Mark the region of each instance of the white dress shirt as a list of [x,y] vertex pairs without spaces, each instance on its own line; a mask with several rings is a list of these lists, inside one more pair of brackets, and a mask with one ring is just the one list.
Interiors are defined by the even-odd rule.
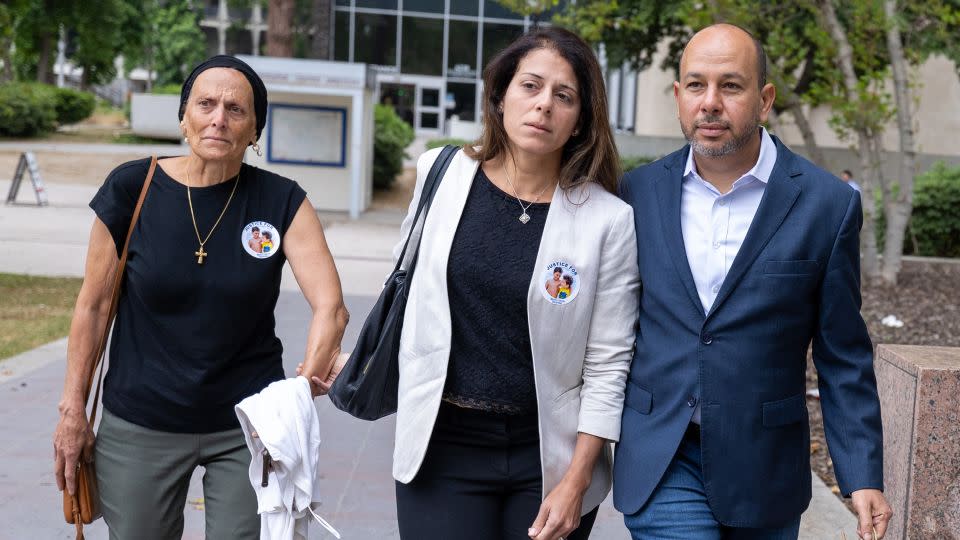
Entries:
[[[681,227],[687,259],[705,315],[709,312],[750,227],[777,159],[777,149],[765,128],[761,128],[761,145],[758,159],[755,166],[734,182],[730,191],[724,194],[697,173],[692,148],[688,155],[682,182],[681,207]],[[700,423],[700,407],[698,403],[692,421]]]

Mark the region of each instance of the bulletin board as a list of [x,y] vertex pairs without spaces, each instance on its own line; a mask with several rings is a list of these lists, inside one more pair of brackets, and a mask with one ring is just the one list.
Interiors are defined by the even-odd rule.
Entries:
[[269,110],[267,132],[268,136],[267,161],[273,163],[296,164],[317,166],[346,167],[346,125],[347,109],[334,107],[284,104],[271,104]]

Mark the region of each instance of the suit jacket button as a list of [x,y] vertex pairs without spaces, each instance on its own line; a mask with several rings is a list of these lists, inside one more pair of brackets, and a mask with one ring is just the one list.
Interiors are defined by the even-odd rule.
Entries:
[[709,334],[704,334],[701,336],[701,340],[703,344],[709,345],[711,344],[713,340],[711,335]]
[[697,405],[698,399],[692,396],[688,398],[687,403],[688,407],[694,407]]

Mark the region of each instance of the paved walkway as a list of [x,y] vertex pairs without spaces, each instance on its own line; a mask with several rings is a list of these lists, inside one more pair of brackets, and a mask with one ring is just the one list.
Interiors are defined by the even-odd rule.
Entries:
[[[52,461],[51,434],[57,419],[56,405],[62,387],[65,362],[65,340],[60,340],[0,363],[0,422],[8,435],[0,444],[0,484],[0,540],[30,538],[72,538],[72,529],[61,522],[60,499],[51,470]],[[334,409],[324,398],[316,401],[325,438],[323,446],[324,514],[349,539],[397,539],[390,464],[393,430],[392,417],[373,423],[358,421]],[[52,185],[48,185],[49,207],[0,206],[0,252],[8,254],[0,259],[0,272],[82,276],[86,242],[93,215],[86,205],[96,188],[88,186]],[[352,348],[359,326],[378,293],[383,276],[391,269],[390,251],[398,234],[399,212],[382,211],[368,214],[354,222],[339,214],[322,214],[329,244],[336,259],[352,320],[343,344],[346,351]],[[289,272],[285,273],[277,313],[278,333],[285,345],[284,366],[291,374],[304,349],[309,310]],[[855,538],[855,520],[814,474],[814,499],[801,524],[802,540],[836,539],[842,527],[848,538]],[[186,524],[184,538],[203,538],[203,505],[199,471],[194,476],[185,510]],[[602,506],[593,537],[602,540],[627,540],[620,516],[607,500]],[[102,521],[88,528],[88,539],[107,538]],[[310,539],[330,538],[317,527],[311,529]],[[5,194],[9,181],[0,181],[0,194]]]

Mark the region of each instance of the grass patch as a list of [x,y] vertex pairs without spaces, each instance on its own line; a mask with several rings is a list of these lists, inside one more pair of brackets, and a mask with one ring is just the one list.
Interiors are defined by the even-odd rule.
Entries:
[[81,278],[54,278],[0,273],[0,359],[4,359],[60,338],[67,336],[76,298],[82,282]]
[[130,144],[168,144],[172,146],[178,146],[180,143],[176,140],[145,137],[129,133],[120,133],[114,135],[111,142],[115,143]]

